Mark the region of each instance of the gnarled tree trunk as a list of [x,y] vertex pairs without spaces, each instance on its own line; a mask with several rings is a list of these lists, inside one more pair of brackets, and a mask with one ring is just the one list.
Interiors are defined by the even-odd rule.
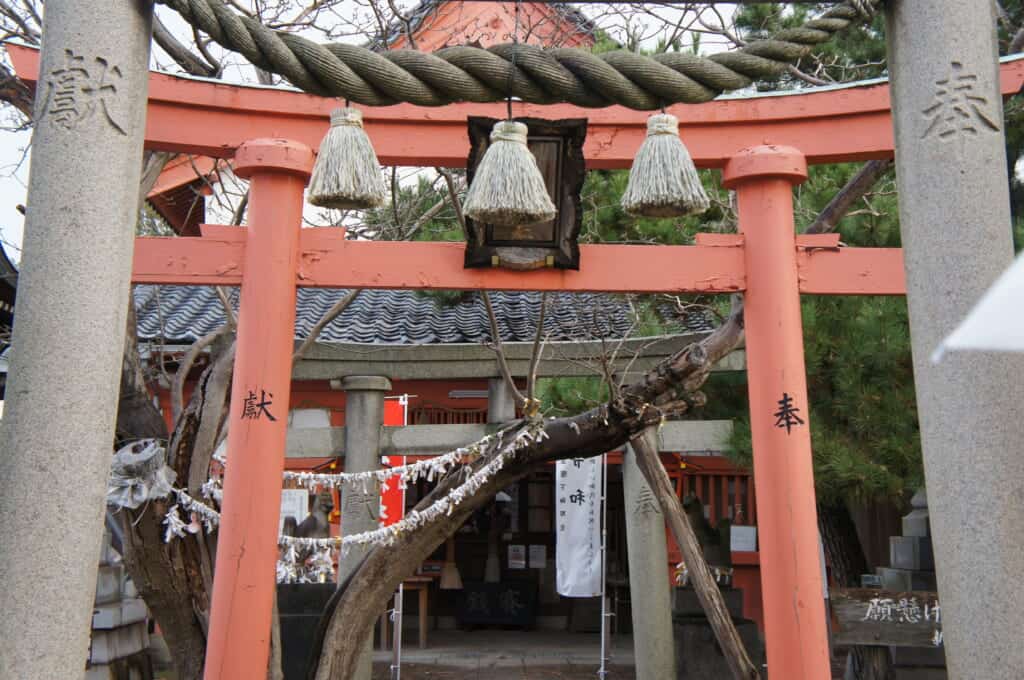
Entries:
[[[163,542],[163,520],[171,501],[153,501],[137,510],[120,512],[124,537],[124,560],[132,579],[160,627],[171,652],[180,680],[198,680],[202,678],[213,564],[213,541],[201,533],[168,543]],[[208,469],[218,429],[227,408],[234,351],[223,352],[202,375],[188,407],[179,420],[168,445],[168,463],[176,472],[179,486],[195,476],[194,468]],[[135,339],[134,314],[132,310],[126,339],[117,429],[120,440],[148,437],[167,439],[167,433],[163,418],[152,402],[145,384]],[[198,489],[189,487],[190,494],[198,495]]]

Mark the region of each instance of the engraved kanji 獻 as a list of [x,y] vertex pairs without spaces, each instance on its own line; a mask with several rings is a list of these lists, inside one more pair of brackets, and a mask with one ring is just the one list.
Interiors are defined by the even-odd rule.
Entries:
[[62,67],[51,70],[46,79],[48,87],[42,113],[67,130],[75,130],[83,122],[89,119],[99,108],[112,127],[122,134],[127,134],[123,126],[115,117],[111,104],[118,94],[118,87],[123,76],[120,68],[99,56],[90,61],[71,50],[65,50],[65,62]]

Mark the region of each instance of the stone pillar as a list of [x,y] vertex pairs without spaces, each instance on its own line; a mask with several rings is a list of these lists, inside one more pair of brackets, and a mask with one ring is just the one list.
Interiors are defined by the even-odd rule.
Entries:
[[[388,378],[377,376],[347,376],[342,381],[342,389],[346,391],[345,422],[345,455],[344,468],[347,473],[380,469],[380,444],[384,414],[384,397],[392,387]],[[364,491],[362,486],[344,485],[341,496],[341,528],[343,536],[376,529],[378,525],[380,495],[379,484],[369,484]],[[339,562],[338,580],[340,584],[351,575],[369,549],[356,547],[351,549]],[[372,672],[372,636],[367,641],[356,672],[350,680],[370,680]]]
[[902,0],[886,3],[900,213],[916,390],[949,678],[997,678],[1018,676],[1023,665],[1024,591],[1010,587],[1024,571],[1024,492],[1024,458],[1019,450],[1024,436],[1024,355],[975,352],[950,352],[936,365],[929,359],[943,338],[953,330],[1013,258],[993,3],[986,0]]
[[[669,581],[665,521],[657,500],[638,467],[635,452],[628,444],[623,457],[622,469],[625,506],[630,595],[632,616],[636,680],[657,680],[674,679],[676,675],[671,604],[671,586]],[[643,434],[657,450],[657,435],[655,429],[648,429]]]
[[515,419],[515,412],[516,406],[514,394],[503,378],[491,378],[488,382],[488,423],[506,423]]
[[148,82],[152,3],[129,0],[49,0],[45,13],[39,83],[37,90],[27,213],[3,426],[0,436],[0,567],[5,591],[0,624],[0,677],[36,680],[83,678],[103,530],[106,492],[118,397],[138,200]]

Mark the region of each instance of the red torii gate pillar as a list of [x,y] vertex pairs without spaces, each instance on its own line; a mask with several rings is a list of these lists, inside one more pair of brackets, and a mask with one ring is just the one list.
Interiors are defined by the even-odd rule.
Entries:
[[749,403],[760,538],[762,588],[768,667],[772,678],[814,679],[831,677],[812,460],[793,209],[792,187],[808,177],[804,154],[790,147],[763,146],[742,151],[730,160],[723,171],[723,184],[737,192],[739,228],[744,237],[747,289],[744,298]]
[[250,680],[266,676],[273,605],[275,595],[278,530],[289,406],[296,299],[296,279],[304,188],[313,164],[313,153],[307,146],[283,140],[259,139],[244,143],[236,152],[234,173],[251,180],[249,213],[233,379],[229,409],[228,458],[233,463],[225,477],[204,676],[207,680]]

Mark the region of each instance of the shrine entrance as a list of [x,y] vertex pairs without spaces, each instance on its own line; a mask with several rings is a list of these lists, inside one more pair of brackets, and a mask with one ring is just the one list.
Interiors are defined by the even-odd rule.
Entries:
[[[207,83],[155,74],[150,78],[146,148],[232,159],[234,172],[252,183],[247,229],[202,224],[200,237],[135,239],[133,283],[241,286],[242,295],[227,446],[229,459],[259,461],[258,465],[238,466],[226,477],[206,664],[208,680],[249,679],[265,675],[277,535],[286,428],[283,418],[262,417],[267,395],[277,395],[276,406],[287,412],[296,294],[299,287],[706,293],[743,293],[756,488],[758,499],[765,631],[769,664],[776,678],[826,678],[829,664],[809,432],[804,416],[808,410],[799,295],[900,295],[906,292],[901,250],[844,248],[836,235],[796,236],[791,193],[807,176],[807,164],[891,158],[894,146],[887,84],[879,83],[785,96],[715,101],[671,109],[688,129],[688,142],[697,166],[722,169],[723,184],[737,193],[739,234],[701,234],[691,246],[581,245],[579,271],[546,269],[529,272],[464,268],[464,243],[346,241],[343,229],[301,229],[304,190],[332,102],[311,95]],[[469,152],[464,126],[468,116],[492,114],[495,107],[479,104],[451,104],[427,117],[414,105],[364,109],[365,126],[384,165],[462,167]],[[588,168],[628,168],[645,130],[645,115],[614,106],[596,111],[565,105],[542,107],[510,103],[513,117],[588,118],[588,134],[583,150]],[[1024,81],[1024,60],[1002,64],[1002,93],[1016,93]],[[34,80],[39,66],[33,51],[10,47],[17,70],[25,80]]]

